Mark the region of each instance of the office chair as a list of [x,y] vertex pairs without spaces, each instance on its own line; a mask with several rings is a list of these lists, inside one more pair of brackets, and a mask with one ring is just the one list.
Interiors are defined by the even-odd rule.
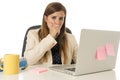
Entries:
[[[30,30],[37,29],[41,27],[41,25],[36,25],[34,26],[33,26],[27,29],[24,39],[23,44],[22,53],[22,57],[24,57],[24,53],[26,46],[27,35]],[[68,28],[66,28],[66,32],[67,32],[71,34],[72,34],[71,30]]]

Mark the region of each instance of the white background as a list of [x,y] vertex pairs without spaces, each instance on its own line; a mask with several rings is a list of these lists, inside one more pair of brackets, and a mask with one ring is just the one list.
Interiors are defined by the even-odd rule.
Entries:
[[[41,24],[44,10],[48,3],[55,1],[59,1],[60,2],[66,7],[67,11],[67,17],[66,26],[70,28],[75,36],[77,40],[78,43],[79,41],[79,35],[82,28],[96,29],[109,30],[113,30],[120,31],[120,0],[0,0],[0,57],[3,57],[4,54],[11,53],[19,54],[21,55],[23,43],[24,36],[27,29],[31,26]],[[118,51],[117,66],[120,66],[120,48]]]

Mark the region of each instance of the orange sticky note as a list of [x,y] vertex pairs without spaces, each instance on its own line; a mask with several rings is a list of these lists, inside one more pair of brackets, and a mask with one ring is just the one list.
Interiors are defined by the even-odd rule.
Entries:
[[105,46],[100,46],[102,47],[98,47],[96,51],[96,56],[95,56],[97,60],[105,60],[106,59],[106,55]]
[[105,44],[106,50],[107,55],[111,56],[115,56],[114,48],[112,44],[108,43],[110,44],[106,44],[106,46]]

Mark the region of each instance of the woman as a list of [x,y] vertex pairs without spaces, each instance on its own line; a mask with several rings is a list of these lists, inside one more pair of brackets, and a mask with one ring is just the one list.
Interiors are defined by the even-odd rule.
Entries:
[[77,43],[74,36],[73,35],[66,32],[65,28],[66,10],[65,8],[61,3],[57,2],[51,2],[46,8],[43,17],[43,21],[41,26],[40,29],[31,30],[28,32],[27,39],[26,49],[24,53],[25,57],[27,61],[28,65],[41,64],[71,64],[73,61],[75,64],[76,60],[76,55],[78,48]]

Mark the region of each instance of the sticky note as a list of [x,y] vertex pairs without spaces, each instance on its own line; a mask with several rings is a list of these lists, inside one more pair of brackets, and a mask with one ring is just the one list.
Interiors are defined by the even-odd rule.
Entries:
[[31,69],[30,72],[33,73],[39,74],[40,73],[48,71],[46,68],[33,68],[35,69]]
[[106,51],[107,55],[111,56],[115,56],[115,53],[114,48],[112,44],[109,43],[105,45],[106,49]]
[[101,46],[97,48],[96,52],[96,56],[95,56],[97,60],[105,60],[106,58],[106,51],[105,46]]

